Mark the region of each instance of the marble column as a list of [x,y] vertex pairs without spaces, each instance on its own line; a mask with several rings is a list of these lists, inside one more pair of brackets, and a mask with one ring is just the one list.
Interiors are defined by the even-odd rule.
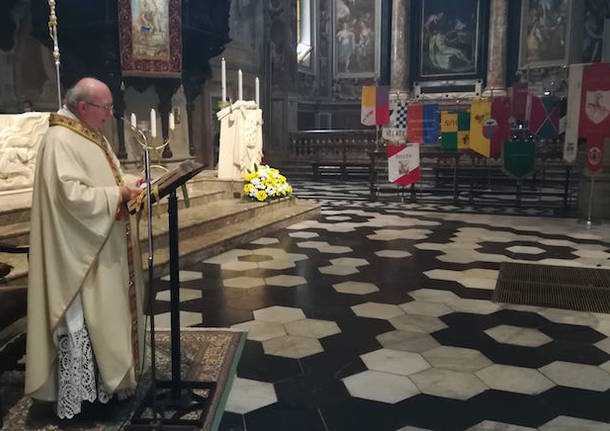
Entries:
[[408,28],[409,20],[410,0],[392,0],[392,29],[391,52],[391,89],[396,90],[408,90],[409,86],[408,80],[409,76],[409,26]]
[[491,94],[493,89],[494,94],[502,95],[506,94],[506,78],[507,56],[507,39],[508,17],[508,0],[491,0],[490,5],[489,45],[488,50],[487,77],[487,82],[485,94]]

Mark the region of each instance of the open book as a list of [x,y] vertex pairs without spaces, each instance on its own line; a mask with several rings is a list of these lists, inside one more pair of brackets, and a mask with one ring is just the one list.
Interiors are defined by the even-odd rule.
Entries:
[[[156,202],[157,198],[160,199],[168,195],[171,191],[175,190],[204,169],[203,165],[193,160],[188,160],[181,163],[175,168],[167,172],[160,177],[155,179],[151,183],[153,186],[158,188],[158,193],[151,194],[152,203]],[[146,186],[138,197],[131,200],[127,203],[127,208],[131,214],[137,212],[146,202]]]

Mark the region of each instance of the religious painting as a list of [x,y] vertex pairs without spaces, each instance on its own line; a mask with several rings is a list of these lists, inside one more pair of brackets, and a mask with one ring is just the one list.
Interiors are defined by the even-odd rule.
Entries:
[[123,76],[134,76],[179,77],[181,73],[182,51],[181,0],[118,0],[119,16],[119,35]]
[[133,42],[132,47],[134,59],[142,59],[167,61],[169,57],[169,24],[167,18],[169,9],[168,0],[131,0],[132,16],[132,32]]
[[421,0],[420,18],[419,45],[419,78],[462,78],[470,76],[475,77],[479,70],[481,44],[481,0],[463,0],[458,2],[443,0]]
[[359,0],[333,0],[332,4],[333,54],[333,75],[338,78],[358,77],[363,78],[369,77],[374,78],[379,75],[380,39],[381,1]]
[[606,0],[586,0],[585,5],[585,15],[582,50],[582,63],[600,62],[604,48],[604,34],[604,28],[606,17],[610,15],[610,3]]
[[521,68],[530,67],[541,67],[568,64],[569,46],[569,37],[571,0],[523,0],[522,7],[521,28],[520,64]]

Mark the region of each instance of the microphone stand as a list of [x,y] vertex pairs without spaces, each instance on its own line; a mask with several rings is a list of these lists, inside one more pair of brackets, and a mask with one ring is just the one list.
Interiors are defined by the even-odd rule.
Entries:
[[152,410],[153,418],[150,424],[150,428],[156,430],[162,429],[162,418],[157,406],[156,377],[156,356],[155,333],[155,321],[154,310],[155,290],[153,287],[154,274],[153,276],[153,259],[154,255],[153,242],[152,219],[152,206],[151,177],[150,148],[145,132],[128,122],[123,117],[123,119],[140,138],[139,140],[144,151],[143,155],[144,159],[146,187],[148,236],[148,287],[149,291],[148,300],[148,310],[150,314],[150,344],[151,366],[151,384]]

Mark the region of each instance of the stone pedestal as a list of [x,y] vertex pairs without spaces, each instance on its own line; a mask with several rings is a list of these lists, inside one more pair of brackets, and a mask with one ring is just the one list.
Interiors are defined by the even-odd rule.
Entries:
[[487,84],[484,93],[485,96],[491,95],[492,91],[494,95],[506,95],[507,42],[508,12],[508,0],[491,0],[490,5],[489,45],[488,50],[487,73]]
[[391,90],[408,90],[409,88],[409,38],[409,29],[407,25],[409,21],[410,0],[392,0],[392,28],[391,51]]

